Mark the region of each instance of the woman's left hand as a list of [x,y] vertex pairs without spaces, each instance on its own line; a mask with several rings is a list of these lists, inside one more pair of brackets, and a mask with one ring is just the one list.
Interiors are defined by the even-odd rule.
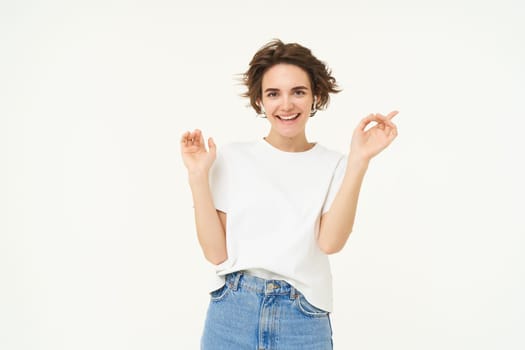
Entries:
[[[394,116],[398,114],[398,111],[392,111],[386,117],[381,114],[371,114],[363,119],[354,131],[351,144],[350,155],[364,161],[368,161],[378,154],[390,144],[396,137],[398,133],[396,125],[391,120]],[[366,126],[372,122],[376,122],[377,124],[365,131]]]

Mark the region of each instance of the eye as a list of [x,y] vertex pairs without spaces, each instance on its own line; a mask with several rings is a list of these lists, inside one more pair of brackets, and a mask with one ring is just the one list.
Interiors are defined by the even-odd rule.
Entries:
[[295,93],[296,95],[300,95],[301,96],[306,94],[306,92],[302,90],[296,90]]
[[273,97],[277,96],[277,93],[275,92],[269,92],[267,95],[267,97]]

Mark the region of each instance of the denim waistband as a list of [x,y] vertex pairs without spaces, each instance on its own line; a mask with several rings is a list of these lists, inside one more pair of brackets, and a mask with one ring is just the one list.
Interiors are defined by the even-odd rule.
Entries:
[[301,293],[287,282],[283,280],[277,280],[273,279],[269,280],[250,275],[242,271],[238,271],[226,275],[225,277],[226,283],[230,289],[235,290],[242,289],[251,291],[258,294],[271,295],[285,295],[289,294],[291,299],[294,299]]

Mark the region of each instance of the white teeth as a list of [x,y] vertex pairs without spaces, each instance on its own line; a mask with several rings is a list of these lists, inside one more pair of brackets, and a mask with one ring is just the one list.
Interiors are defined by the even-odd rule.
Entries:
[[295,115],[288,116],[284,117],[286,116],[279,116],[280,119],[286,120],[290,120],[295,118],[300,114],[293,114]]

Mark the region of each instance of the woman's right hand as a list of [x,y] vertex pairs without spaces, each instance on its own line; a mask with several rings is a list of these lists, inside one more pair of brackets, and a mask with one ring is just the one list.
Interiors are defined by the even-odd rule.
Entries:
[[206,150],[202,133],[199,129],[196,129],[192,132],[187,132],[182,135],[181,142],[181,152],[184,163],[190,175],[200,175],[207,174],[216,158],[216,146],[212,138],[208,138],[208,143],[209,151]]

